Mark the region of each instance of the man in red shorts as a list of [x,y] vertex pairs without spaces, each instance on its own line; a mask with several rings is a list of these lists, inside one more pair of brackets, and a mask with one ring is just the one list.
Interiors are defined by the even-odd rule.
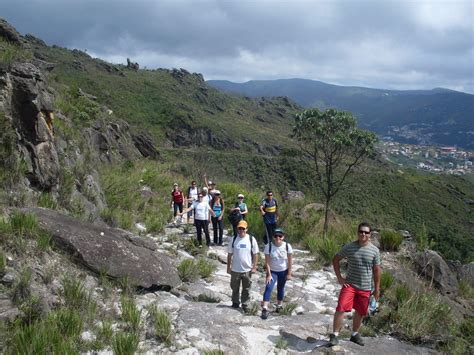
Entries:
[[[333,258],[333,267],[339,283],[342,287],[333,321],[333,332],[330,336],[329,342],[331,346],[338,344],[338,338],[339,332],[343,325],[344,316],[344,312],[351,312],[353,308],[355,311],[353,318],[351,341],[362,346],[364,345],[363,339],[358,332],[364,317],[368,312],[369,299],[372,288],[374,297],[378,302],[379,297],[381,268],[380,265],[380,253],[378,248],[370,242],[371,230],[371,226],[367,223],[361,223],[358,227],[358,240],[345,245]],[[340,261],[347,257],[348,265],[348,269],[346,277],[342,277],[340,270]]]

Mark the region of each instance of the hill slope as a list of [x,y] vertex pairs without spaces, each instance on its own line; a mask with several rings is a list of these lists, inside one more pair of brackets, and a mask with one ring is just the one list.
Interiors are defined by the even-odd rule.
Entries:
[[456,145],[469,149],[474,149],[474,95],[444,89],[400,91],[338,86],[316,81],[300,79],[250,81],[242,84],[227,81],[211,80],[207,82],[211,85],[225,91],[255,97],[287,96],[304,107],[317,107],[323,109],[333,107],[353,112],[357,117],[361,127],[372,130],[382,135],[390,135],[399,140],[414,143],[423,143]]

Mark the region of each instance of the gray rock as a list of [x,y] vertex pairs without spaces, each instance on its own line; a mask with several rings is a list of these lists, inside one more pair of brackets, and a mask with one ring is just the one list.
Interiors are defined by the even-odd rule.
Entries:
[[110,277],[116,279],[128,278],[129,282],[138,287],[169,289],[175,287],[181,283],[176,269],[171,258],[161,252],[153,250],[142,238],[135,237],[130,233],[124,230],[107,227],[101,227],[82,221],[73,218],[52,210],[40,208],[30,208],[22,211],[37,215],[41,226],[50,232],[56,245],[60,248],[72,254],[78,260],[86,266],[97,273],[104,272]]
[[305,198],[305,196],[303,192],[302,191],[298,191],[290,190],[283,197],[285,201],[301,200]]
[[418,268],[418,272],[430,281],[443,293],[447,295],[454,296],[458,295],[458,282],[456,277],[447,264],[437,252],[430,250],[428,250],[421,253],[418,253],[414,259],[414,261]]
[[459,280],[465,280],[469,282],[470,286],[474,288],[474,262],[470,262],[472,263],[462,265],[460,268],[459,273]]
[[12,285],[15,281],[16,280],[16,276],[14,273],[10,272],[8,272],[2,277],[1,282],[3,284],[8,286]]
[[1,295],[0,293],[0,322],[7,322],[12,321],[20,315],[20,312],[17,307],[15,307],[7,295]]
[[22,40],[20,34],[6,21],[4,19],[0,19],[0,37],[2,37],[8,41],[17,45],[22,45]]

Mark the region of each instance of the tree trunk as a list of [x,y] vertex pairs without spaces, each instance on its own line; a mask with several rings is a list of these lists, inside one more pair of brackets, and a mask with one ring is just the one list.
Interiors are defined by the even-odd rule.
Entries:
[[325,206],[325,213],[323,231],[323,237],[326,238],[328,234],[328,226],[329,220],[328,222],[329,216],[329,212],[330,198],[328,197],[326,197]]

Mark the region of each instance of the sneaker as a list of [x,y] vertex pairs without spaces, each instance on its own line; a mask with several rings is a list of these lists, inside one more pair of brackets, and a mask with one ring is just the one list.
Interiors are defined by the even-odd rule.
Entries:
[[265,307],[264,309],[262,309],[261,317],[264,321],[265,320],[268,318],[268,311]]
[[364,346],[364,342],[360,334],[358,332],[356,335],[352,335],[350,338],[350,342],[351,341],[361,346]]
[[232,303],[232,308],[238,309],[239,307],[239,303]]
[[335,334],[330,334],[329,342],[329,346],[332,346],[330,347],[337,345],[339,343],[338,338]]

